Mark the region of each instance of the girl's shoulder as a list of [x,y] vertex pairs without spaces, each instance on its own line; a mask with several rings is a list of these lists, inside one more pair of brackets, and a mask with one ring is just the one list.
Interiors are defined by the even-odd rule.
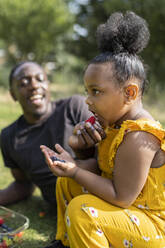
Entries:
[[165,151],[165,130],[162,126],[159,121],[157,121],[150,119],[144,118],[140,118],[142,119],[132,120],[127,120],[122,123],[120,132],[124,135],[125,134],[134,131],[142,131],[147,132],[155,136],[160,140],[161,144],[161,149]]

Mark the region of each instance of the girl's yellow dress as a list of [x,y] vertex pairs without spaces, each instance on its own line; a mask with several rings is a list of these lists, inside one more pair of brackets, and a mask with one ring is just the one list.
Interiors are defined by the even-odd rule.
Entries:
[[[126,247],[141,248],[165,248],[165,164],[158,168],[150,168],[148,177],[144,187],[135,202],[127,209],[122,208],[112,205],[105,201],[87,192],[86,189],[77,184],[75,181],[69,178],[58,178],[56,187],[57,207],[57,230],[56,239],[61,240],[64,245],[73,248],[107,248],[111,247],[118,248]],[[129,120],[123,122],[120,129],[109,128],[106,130],[107,136],[99,145],[99,154],[98,158],[99,166],[102,172],[102,176],[108,178],[112,178],[115,154],[126,133],[132,131],[146,131],[156,136],[160,141],[160,146],[163,151],[165,151],[165,131],[158,122],[145,119],[140,119],[135,121]]]

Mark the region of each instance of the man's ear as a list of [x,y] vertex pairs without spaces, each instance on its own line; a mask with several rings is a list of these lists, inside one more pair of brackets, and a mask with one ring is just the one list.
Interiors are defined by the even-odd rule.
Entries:
[[127,103],[133,101],[131,100],[135,100],[137,98],[139,91],[139,86],[136,84],[130,84],[125,87],[124,88],[124,95]]
[[10,94],[14,101],[17,101],[17,99],[14,93],[12,88],[11,87],[9,91],[10,93]]

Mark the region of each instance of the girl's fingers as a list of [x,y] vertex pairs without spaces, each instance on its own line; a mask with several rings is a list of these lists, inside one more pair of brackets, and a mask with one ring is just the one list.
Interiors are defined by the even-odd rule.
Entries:
[[98,142],[95,138],[96,137],[93,137],[91,133],[90,134],[89,130],[84,129],[83,131],[82,129],[82,136],[84,140],[87,147],[93,146],[94,144]]
[[41,146],[41,150],[43,153],[45,157],[45,159],[48,165],[49,166],[53,164],[53,162],[51,158],[51,156],[52,156],[56,153],[54,152],[50,149],[44,146]]
[[48,153],[50,157],[55,156],[59,155],[58,154],[49,148],[43,145],[40,146],[42,152],[47,152]]
[[50,156],[47,151],[43,151],[45,158],[46,162],[50,168],[51,165],[53,165],[53,163],[51,159],[50,160]]
[[90,136],[94,142],[95,143],[97,143],[102,140],[102,138],[100,134],[96,128],[95,130],[95,128],[91,123],[87,122],[85,128],[86,126],[86,129]]
[[47,147],[43,145],[40,146],[40,147],[42,151],[45,151],[50,154],[54,154],[54,151]]
[[[86,122],[83,127],[82,125],[80,128],[80,130],[77,130],[77,136],[79,136],[79,141],[85,146],[90,147],[102,140],[102,137],[99,131],[96,129],[95,128],[91,123],[87,122]],[[81,135],[81,136],[79,135],[80,133]],[[80,139],[81,137],[81,141]]]
[[67,167],[66,165],[67,164],[62,162],[56,161],[55,163],[56,167],[57,167],[64,171]]
[[54,164],[49,165],[50,170],[52,171],[54,175],[59,176],[65,176],[66,167],[65,167],[64,163],[58,162],[57,161],[53,163]]
[[61,154],[61,153],[66,152],[63,148],[63,147],[58,144],[55,144],[55,147],[57,151]]
[[83,147],[87,144],[86,143],[83,136],[82,132],[79,130],[77,130],[78,144],[82,147]]
[[[55,176],[61,176],[62,174],[61,175],[62,171],[66,170],[65,169],[65,165],[63,164],[66,164],[58,161],[54,161],[54,163],[51,158],[51,154],[52,155],[56,154],[52,151],[52,150],[45,146],[42,146],[40,147],[45,157],[45,160],[48,165],[49,168]],[[59,149],[62,147],[58,147]],[[51,153],[53,152],[53,154]]]
[[84,148],[86,144],[84,139],[83,138],[81,133],[79,129],[77,133],[75,134],[77,135],[73,135],[69,138],[68,143],[71,148],[76,150],[78,149],[82,149]]
[[82,126],[84,126],[85,121],[84,121],[82,122],[81,122],[77,124],[76,125],[74,129],[73,134],[76,135],[77,134],[77,130],[80,130]]
[[101,126],[99,126],[101,125],[96,122],[93,126],[94,126],[94,127],[100,135],[103,140],[106,136],[105,132]]
[[41,145],[40,148],[48,151],[51,150],[50,148],[44,145]]

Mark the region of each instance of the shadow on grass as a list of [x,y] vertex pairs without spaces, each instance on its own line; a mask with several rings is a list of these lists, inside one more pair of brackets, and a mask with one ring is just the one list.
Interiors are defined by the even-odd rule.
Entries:
[[[29,229],[25,230],[23,235],[22,242],[17,245],[16,247],[21,248],[40,248],[44,247],[50,243],[54,238],[55,240],[56,226],[56,206],[50,206],[39,196],[32,196],[32,197],[19,203],[13,204],[9,206],[8,207],[8,208],[26,216],[29,218],[30,222]],[[41,213],[46,215],[41,217]]]

